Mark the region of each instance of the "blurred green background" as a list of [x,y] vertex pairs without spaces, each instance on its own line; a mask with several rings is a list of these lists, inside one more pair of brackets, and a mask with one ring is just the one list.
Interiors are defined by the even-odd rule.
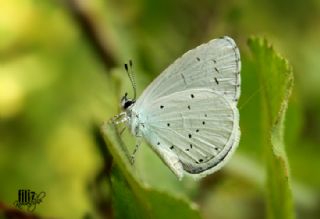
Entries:
[[[113,218],[112,201],[108,176],[110,161],[98,129],[102,122],[119,113],[119,100],[125,91],[133,93],[122,64],[133,59],[139,93],[167,66],[186,51],[211,39],[226,35],[231,36],[238,44],[242,58],[242,93],[239,105],[242,135],[240,145],[233,159],[221,171],[198,182],[186,179],[180,183],[146,144],[142,145],[137,155],[136,170],[138,176],[149,186],[176,196],[191,200],[198,205],[203,218],[266,218],[266,209],[264,183],[265,172],[261,145],[260,102],[260,86],[257,82],[257,74],[245,68],[251,54],[247,45],[248,37],[254,35],[266,37],[283,56],[287,58],[293,67],[295,84],[285,121],[285,136],[286,148],[291,171],[294,205],[297,218],[320,218],[320,40],[320,1],[314,0],[299,1],[295,0],[211,0],[190,1],[184,0],[134,0],[64,0],[59,1],[41,0],[0,0],[0,207],[0,212],[12,207],[19,189],[30,189],[37,192],[45,191],[47,196],[34,212],[42,217],[59,218]],[[124,137],[131,150],[135,140],[126,133]]]

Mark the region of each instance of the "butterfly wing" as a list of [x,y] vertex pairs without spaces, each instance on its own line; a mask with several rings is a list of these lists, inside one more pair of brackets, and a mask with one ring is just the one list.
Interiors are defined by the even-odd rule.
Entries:
[[214,39],[209,42],[187,52],[183,56],[178,59],[151,83],[139,98],[135,105],[139,109],[146,103],[175,92],[196,88],[208,88],[221,93],[232,102],[237,103],[240,93],[240,71],[241,67],[239,51],[234,41],[228,37],[222,37],[224,38]]
[[[146,140],[151,144],[153,149],[161,156],[169,155],[168,151],[171,151],[172,157],[177,157],[184,170],[195,177],[204,176],[218,170],[230,156],[238,144],[239,137],[240,133],[239,128],[239,117],[235,104],[218,92],[213,90],[204,88],[200,89],[197,88],[173,93],[169,95],[156,99],[146,104],[140,114],[139,119],[143,124],[142,133]],[[168,165],[180,178],[182,173],[173,166]],[[168,158],[162,157],[163,161]],[[166,151],[165,155],[162,151]]]

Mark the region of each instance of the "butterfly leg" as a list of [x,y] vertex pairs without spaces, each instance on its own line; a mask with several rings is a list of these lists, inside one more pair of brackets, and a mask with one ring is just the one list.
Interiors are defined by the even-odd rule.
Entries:
[[127,116],[126,112],[121,112],[121,113],[115,116],[111,119],[111,122],[117,125],[124,122],[128,120],[128,116]]
[[142,142],[142,136],[136,136],[137,138],[136,144],[131,156],[131,163],[133,166],[135,159],[135,155],[139,148]]

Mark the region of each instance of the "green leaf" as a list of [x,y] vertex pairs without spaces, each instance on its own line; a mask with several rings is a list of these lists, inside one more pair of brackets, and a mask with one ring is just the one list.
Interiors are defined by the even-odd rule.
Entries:
[[115,218],[140,218],[138,219],[144,218],[149,219],[172,218],[191,219],[200,219],[200,212],[189,202],[182,198],[174,197],[167,193],[159,191],[149,187],[141,182],[134,173],[134,168],[129,162],[128,152],[118,133],[115,126],[111,123],[105,123],[102,127],[102,131],[103,135],[114,161],[111,176],[111,181],[113,204]]
[[287,107],[293,84],[293,76],[292,69],[286,60],[274,51],[265,39],[257,38],[251,38],[248,43],[253,55],[253,64],[260,77],[260,85],[262,88],[262,108],[263,142],[266,161],[268,210],[268,218],[294,218],[292,195],[290,183],[289,165],[285,150],[284,139],[283,135],[284,131],[284,120]]

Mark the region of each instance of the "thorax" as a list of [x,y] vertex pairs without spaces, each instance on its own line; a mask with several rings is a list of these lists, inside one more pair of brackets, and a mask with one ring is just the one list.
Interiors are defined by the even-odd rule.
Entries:
[[127,109],[126,112],[128,118],[126,123],[128,128],[130,129],[131,133],[135,136],[140,136],[143,134],[144,120],[140,113],[133,108],[135,107],[131,107]]

